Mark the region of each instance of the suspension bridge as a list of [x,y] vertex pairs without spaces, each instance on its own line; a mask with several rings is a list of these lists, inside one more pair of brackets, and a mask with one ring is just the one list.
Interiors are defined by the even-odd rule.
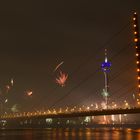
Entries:
[[[114,55],[110,59],[114,66],[113,60],[114,61],[120,61],[117,57],[119,58],[120,54],[127,55],[132,55],[131,50],[135,48],[136,52],[135,54],[136,56],[136,66],[134,64],[134,58],[131,56],[123,66],[120,66],[120,70],[109,75],[112,65],[108,59],[107,52],[107,50],[105,50],[105,59],[101,66],[101,68],[100,67],[95,70],[95,71],[91,73],[76,85],[72,88],[63,96],[54,102],[46,109],[39,110],[33,111],[27,111],[11,113],[12,112],[1,111],[0,121],[1,121],[3,127],[8,122],[13,122],[17,122],[22,125],[24,124],[28,124],[28,123],[32,124],[33,120],[39,120],[39,122],[42,120],[52,119],[59,118],[71,118],[93,116],[117,115],[128,114],[139,114],[140,112],[140,42],[139,37],[138,20],[138,16],[136,12],[134,12],[132,19],[133,20],[134,40],[129,42],[125,45]],[[85,99],[81,101],[80,102],[81,99],[78,100],[76,105],[75,103],[73,107],[71,106],[73,105],[62,108],[58,109],[57,105],[67,98],[76,90],[88,81],[92,77],[96,75],[99,70],[102,68],[102,72],[104,73],[104,88],[102,92],[102,96],[104,101],[104,103],[100,105],[97,103],[92,103],[89,105],[83,105],[83,102],[86,102],[86,100],[90,100],[94,96],[90,94],[93,92],[95,93],[101,90],[100,89],[100,88],[97,84],[97,87],[92,91],[88,91],[85,97],[81,97]],[[124,83],[121,87],[116,89],[112,95],[114,94],[114,96],[109,95],[110,89],[114,84],[113,82],[123,75],[128,74],[133,77],[135,76],[130,74],[135,68],[133,67],[138,67],[136,69],[137,74],[138,86],[136,86],[134,81],[129,81]],[[104,44],[97,51],[98,54],[101,50],[101,49],[105,49],[109,44],[110,42],[120,36],[126,29],[130,28],[130,24],[126,24],[126,25]],[[79,65],[71,75],[72,78],[81,68],[85,63],[89,63],[93,58],[93,56],[87,58],[87,60]],[[127,100],[128,94],[128,93],[132,93],[130,94],[129,95],[130,101]],[[4,105],[2,103],[1,105],[1,110],[3,110],[2,109]],[[120,60],[124,62],[126,61],[124,60]],[[55,87],[54,91],[57,89]],[[5,100],[5,104],[7,100]],[[114,68],[115,70],[115,65]]]

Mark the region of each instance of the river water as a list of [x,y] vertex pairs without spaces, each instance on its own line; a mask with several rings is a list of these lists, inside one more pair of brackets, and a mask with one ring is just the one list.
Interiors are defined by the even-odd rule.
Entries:
[[125,128],[127,129],[115,128],[77,128],[79,129],[75,128],[58,128],[56,129],[52,128],[48,129],[38,129],[34,130],[30,129],[26,130],[0,130],[0,140],[140,140],[140,129],[131,129]]

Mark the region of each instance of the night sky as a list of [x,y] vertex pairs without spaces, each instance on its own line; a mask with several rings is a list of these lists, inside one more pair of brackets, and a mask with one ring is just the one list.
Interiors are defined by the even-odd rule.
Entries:
[[[109,60],[112,62],[112,66],[109,78],[110,78],[110,98],[115,100],[119,98],[123,101],[127,97],[131,102],[132,93],[135,93],[137,84],[136,76],[135,53],[133,38],[132,19],[133,11],[136,10],[139,14],[139,22],[140,20],[140,0],[108,0],[104,1],[98,0],[81,0],[61,1],[57,0],[53,1],[43,0],[33,1],[29,0],[19,1],[6,0],[0,4],[0,78],[1,94],[9,99],[8,107],[17,104],[23,109],[33,109],[54,106],[61,107],[68,105],[76,105],[100,102],[103,100],[101,93],[104,86],[104,76],[100,68],[100,66],[104,59],[104,49],[107,48]],[[55,83],[55,78],[57,74],[53,72],[54,68],[62,61],[65,63],[61,66],[61,71],[68,73],[69,77],[65,87],[61,87]],[[7,95],[4,88],[9,83],[12,77],[14,80],[14,85]],[[30,98],[26,97],[25,92],[27,90],[32,90],[34,95]]]

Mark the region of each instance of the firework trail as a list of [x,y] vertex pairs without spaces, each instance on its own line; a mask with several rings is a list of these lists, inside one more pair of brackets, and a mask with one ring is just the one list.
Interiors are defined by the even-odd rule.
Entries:
[[6,85],[5,89],[6,87],[6,93],[8,93],[11,88],[9,85]]
[[33,92],[31,91],[27,91],[26,94],[28,96],[32,96],[33,94]]
[[5,102],[6,104],[8,101],[8,99],[6,99]]
[[14,82],[13,77],[11,80],[11,86],[13,86]]
[[64,62],[63,61],[57,65],[53,72],[55,72]]

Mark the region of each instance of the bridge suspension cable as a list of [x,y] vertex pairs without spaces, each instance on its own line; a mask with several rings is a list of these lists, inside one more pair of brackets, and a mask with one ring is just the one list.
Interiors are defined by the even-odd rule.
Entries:
[[[89,77],[87,77],[77,85],[73,88],[66,94],[58,100],[52,105],[49,107],[51,108],[56,105],[56,104],[60,102],[71,94],[74,90],[78,88],[84,83],[87,81],[97,73],[100,69],[99,67],[95,72],[89,75],[87,76]],[[113,60],[114,59],[118,56],[116,55],[121,55],[119,54],[124,51],[130,44],[130,42],[126,47],[122,48],[115,56],[114,54]]]
[[[84,61],[80,64],[79,65],[73,72],[69,74],[69,76],[70,78],[74,76],[81,68],[86,66],[93,58],[94,57],[96,57],[99,52],[101,52],[102,49],[106,49],[104,48],[110,44],[108,43],[110,43],[116,38],[128,27],[129,27],[130,23],[125,24],[118,32],[117,32],[103,44],[104,45],[99,46],[97,50],[96,49],[96,53],[94,56],[93,54],[86,59],[84,60],[86,61]],[[57,85],[52,91],[52,93],[56,92],[58,88],[57,89]],[[76,86],[75,85],[75,89],[79,87],[79,85],[80,85],[84,82],[79,82],[81,83]],[[88,75],[90,76],[94,75],[93,73],[92,75]],[[87,80],[90,78],[86,78]],[[74,90],[70,90],[70,92],[72,91]],[[49,98],[48,94],[47,96]],[[46,98],[46,97],[42,96],[45,98]],[[95,73],[97,72],[96,70]],[[85,79],[84,81],[86,81]]]
[[[126,72],[128,69],[132,67],[130,65],[129,63],[128,63],[124,66],[124,68],[129,66],[129,68],[128,69],[121,70],[119,72],[117,72],[117,74],[115,73],[115,76],[114,76],[110,79],[110,83],[112,83],[114,80],[116,80],[118,77],[125,73],[124,72]],[[89,98],[91,98],[91,96],[93,96],[93,95],[91,95],[90,93],[93,93],[93,90],[89,92],[89,94],[88,94],[89,96],[88,97],[84,97],[84,100],[85,100],[85,98],[86,98],[87,101]],[[100,91],[100,87],[96,88],[96,90],[94,90],[95,93],[98,93]],[[114,93],[117,93],[117,92],[111,93],[113,96],[114,97]],[[81,104],[81,102],[77,104],[78,105]],[[129,84],[132,83],[130,80]],[[120,95],[119,97],[121,97]],[[118,95],[118,94],[115,94]],[[120,89],[119,90],[120,91]],[[87,95],[87,93],[86,94]],[[96,92],[95,91],[96,91]],[[112,98],[112,97],[111,97]],[[88,98],[88,99],[87,98]],[[111,99],[112,100],[112,99]]]

